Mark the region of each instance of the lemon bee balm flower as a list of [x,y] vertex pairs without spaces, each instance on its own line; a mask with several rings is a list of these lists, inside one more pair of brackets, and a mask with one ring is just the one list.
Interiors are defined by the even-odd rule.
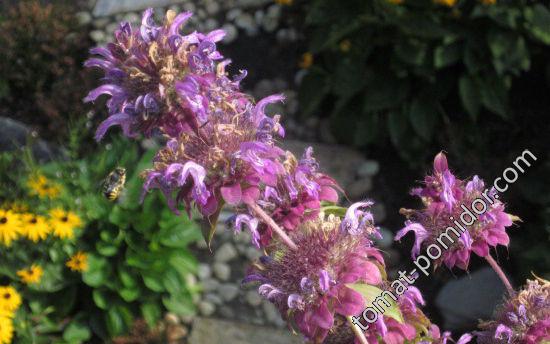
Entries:
[[28,268],[22,269],[18,271],[17,270],[17,274],[20,278],[25,284],[32,284],[39,283],[43,274],[43,269],[39,266],[35,264],[33,264]]
[[81,272],[87,270],[88,266],[88,256],[85,252],[81,251],[80,251],[75,254],[67,261],[66,266],[71,269],[69,270]]
[[56,198],[60,193],[61,189],[59,185],[48,180],[44,175],[39,174],[35,175],[28,180],[27,185],[32,195],[37,195],[41,198]]
[[60,208],[55,208],[50,211],[50,224],[53,230],[53,234],[61,239],[72,239],[74,236],[74,229],[80,227],[82,224],[80,217],[76,214],[72,212],[64,210]]
[[17,239],[19,234],[21,230],[21,223],[19,215],[9,210],[0,209],[0,242],[6,246],[10,246],[12,242]]

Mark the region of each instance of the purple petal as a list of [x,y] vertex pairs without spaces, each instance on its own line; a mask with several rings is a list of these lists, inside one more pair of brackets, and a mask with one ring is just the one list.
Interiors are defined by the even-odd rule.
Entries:
[[415,241],[414,246],[411,252],[414,260],[418,254],[419,254],[422,242],[428,238],[428,233],[426,229],[422,225],[418,223],[414,223],[407,221],[405,227],[396,233],[395,240],[397,241],[401,239],[404,235],[411,231],[415,233]]
[[304,304],[303,299],[300,295],[296,294],[291,294],[288,296],[287,303],[288,307],[291,309],[300,309],[302,308]]
[[330,277],[327,271],[323,269],[319,273],[319,285],[322,292],[326,292],[329,290],[330,286]]
[[121,96],[125,94],[124,90],[119,86],[110,84],[106,84],[108,85],[103,85],[96,88],[89,92],[87,96],[84,98],[84,102],[89,102],[94,101],[100,96],[104,94],[111,95],[109,96],[116,97]]
[[236,184],[228,186],[224,186],[220,188],[220,191],[222,196],[227,203],[234,206],[239,204],[241,202],[242,196],[242,192],[241,187],[239,183],[236,183]]
[[456,343],[457,344],[465,344],[470,342],[473,338],[473,336],[471,334],[467,333],[465,334],[463,334]]
[[95,140],[99,141],[103,138],[107,131],[111,126],[118,125],[122,126],[123,134],[128,137],[132,137],[131,128],[132,117],[128,114],[124,113],[119,113],[109,116],[105,121],[101,122],[96,131],[95,136]]
[[259,101],[256,105],[253,110],[253,118],[256,125],[258,126],[263,118],[266,117],[265,112],[265,107],[269,104],[284,100],[285,99],[284,95],[280,94],[276,95],[272,95],[264,98]]
[[175,17],[169,29],[169,36],[178,35],[180,27],[193,15],[192,12],[187,11],[179,14]]
[[245,224],[249,229],[252,235],[252,241],[256,247],[260,248],[260,235],[257,229],[259,223],[258,219],[254,218],[249,215],[245,214],[240,214],[235,217],[235,225],[234,227],[236,232],[240,231],[242,224]]

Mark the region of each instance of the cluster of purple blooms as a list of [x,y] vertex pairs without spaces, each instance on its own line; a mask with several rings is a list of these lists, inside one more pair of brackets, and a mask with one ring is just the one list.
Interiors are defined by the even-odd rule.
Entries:
[[[310,341],[316,343],[438,343],[445,344],[451,337],[429,321],[419,308],[425,303],[418,289],[411,287],[397,301],[394,316],[380,316],[375,325],[358,335],[347,322],[349,317],[360,315],[369,299],[358,286],[365,285],[381,289],[388,285],[383,258],[371,239],[379,234],[369,209],[372,202],[357,202],[342,212],[329,213],[328,209],[337,209],[339,187],[333,179],[321,172],[310,147],[299,159],[279,147],[276,140],[285,136],[278,116],[266,116],[266,105],[284,100],[282,95],[272,95],[257,102],[240,90],[240,83],[246,75],[244,71],[234,78],[229,77],[225,69],[229,62],[215,48],[225,34],[221,29],[206,34],[195,32],[185,35],[181,33],[182,26],[192,15],[188,12],[177,14],[169,10],[161,27],[153,22],[153,11],[145,10],[139,29],[123,22],[115,33],[115,41],[104,47],[91,49],[95,57],[88,60],[86,66],[104,70],[103,85],[91,91],[85,101],[95,101],[101,95],[111,96],[106,104],[110,116],[97,128],[96,139],[100,140],[111,126],[119,125],[126,137],[162,135],[167,143],[156,153],[152,168],[144,171],[144,196],[152,189],[160,189],[173,211],[198,209],[202,216],[212,221],[224,205],[230,206],[236,213],[232,220],[236,232],[246,227],[252,234],[252,243],[267,253],[250,267],[244,283],[259,283],[259,293],[277,306],[282,316]],[[413,254],[417,254],[421,244],[437,233],[432,225],[440,216],[456,212],[456,204],[476,196],[484,186],[478,178],[466,183],[457,179],[449,172],[444,156],[437,156],[435,174],[426,178],[426,187],[415,192],[425,200],[426,208],[414,214],[400,236],[412,229],[418,236]],[[512,223],[499,204],[487,214],[483,225],[462,241],[444,261],[447,266],[467,267],[471,250],[482,256],[489,250],[484,245],[508,244],[504,228]],[[463,344],[470,341],[472,335],[466,334],[456,343]]]

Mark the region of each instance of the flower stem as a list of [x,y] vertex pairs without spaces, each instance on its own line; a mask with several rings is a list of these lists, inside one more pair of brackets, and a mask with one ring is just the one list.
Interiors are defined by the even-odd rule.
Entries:
[[489,264],[497,274],[505,286],[509,294],[513,294],[514,290],[510,282],[502,269],[490,254],[488,254],[485,258]]
[[348,323],[355,335],[360,342],[362,344],[368,344],[368,342],[364,334],[358,327],[359,326],[354,325],[352,320],[351,317],[352,316],[346,316]]
[[298,249],[296,245],[292,240],[276,222],[266,213],[265,213],[263,209],[254,202],[246,202],[247,206],[259,217],[268,225],[271,227],[280,238],[283,243],[287,245],[290,249],[294,250]]

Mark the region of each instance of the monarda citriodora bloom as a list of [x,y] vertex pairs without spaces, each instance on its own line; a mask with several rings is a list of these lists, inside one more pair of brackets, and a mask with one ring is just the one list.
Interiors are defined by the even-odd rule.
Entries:
[[[488,256],[490,247],[509,244],[509,239],[505,228],[511,226],[513,217],[505,212],[505,205],[495,197],[496,193],[495,189],[485,190],[484,182],[475,175],[470,181],[460,180],[449,171],[447,160],[443,153],[439,153],[434,160],[434,173],[425,177],[424,186],[412,190],[412,195],[418,196],[422,201],[424,207],[418,210],[402,209],[407,218],[406,226],[397,233],[395,239],[400,240],[406,233],[413,231],[416,237],[412,253],[414,259],[420,252],[421,247],[427,247],[432,244],[437,244],[437,238],[449,228],[455,226],[453,220],[459,220],[464,207],[471,208],[472,202],[477,198],[485,201],[487,208],[481,215],[477,215],[477,219],[444,251],[440,259],[436,261],[437,266],[443,263],[449,268],[456,267],[467,270],[472,252],[482,257]],[[488,196],[492,201],[485,200]]]
[[519,292],[508,299],[497,311],[494,320],[480,323],[481,331],[476,333],[479,344],[532,344],[543,343],[550,340],[550,282],[539,277],[534,280],[528,280],[526,286]]

